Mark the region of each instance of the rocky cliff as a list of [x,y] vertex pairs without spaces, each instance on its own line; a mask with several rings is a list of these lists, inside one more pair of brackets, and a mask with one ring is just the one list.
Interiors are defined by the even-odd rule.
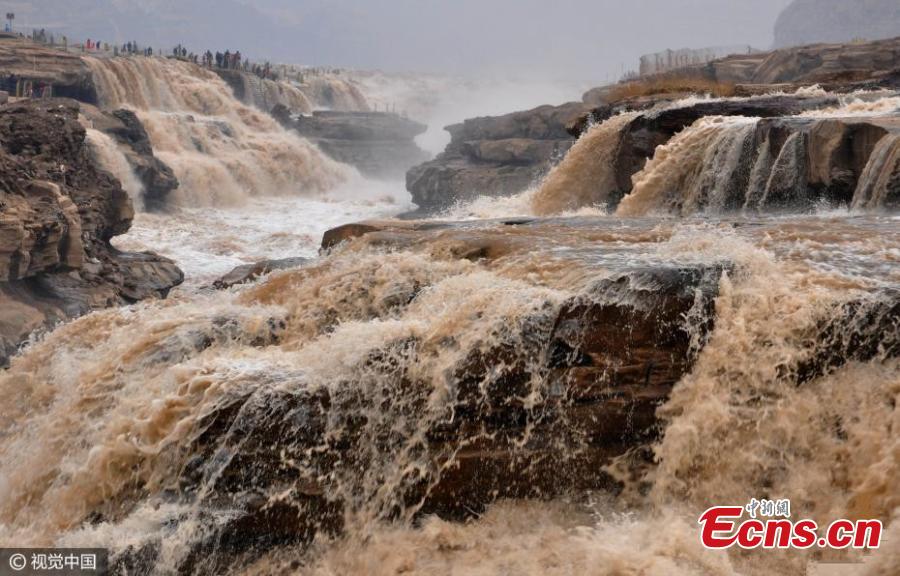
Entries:
[[819,84],[831,90],[847,91],[867,87],[898,87],[898,72],[900,68],[900,36],[879,41],[804,45],[755,54],[730,56],[694,69],[693,72],[715,81],[754,85],[777,84],[808,85]]
[[451,141],[443,153],[431,161],[411,169],[407,174],[407,187],[422,214],[438,212],[460,201],[470,200],[481,195],[511,195],[525,190],[550,168],[555,161],[564,155],[574,141],[566,129],[568,125],[586,113],[588,107],[581,103],[569,103],[559,106],[543,106],[527,111],[517,112],[501,116],[470,119],[445,129],[451,133]]
[[150,297],[163,297],[183,279],[180,270],[168,259],[150,253],[130,254],[118,251],[109,244],[110,238],[128,231],[134,213],[130,198],[113,176],[99,168],[85,144],[85,130],[78,119],[79,105],[72,100],[50,99],[12,103],[0,108],[0,299],[0,364],[6,364],[11,354],[33,332],[97,308],[133,302]]
[[775,47],[784,47],[825,42],[830,43],[849,42],[860,39],[875,40],[900,36],[900,4],[894,0],[794,0],[780,15],[775,26]]
[[650,93],[658,83],[663,88],[687,79],[699,82],[697,91],[702,90],[702,83],[706,82],[713,88],[717,82],[730,87],[735,95],[753,95],[781,90],[787,91],[803,86],[818,84],[829,91],[846,92],[863,89],[900,87],[900,36],[876,41],[805,45],[749,54],[735,54],[703,64],[687,66],[616,85],[595,88],[585,93],[582,99],[591,106],[610,103],[611,95],[615,95],[623,85],[643,86]]
[[44,86],[51,85],[53,95],[96,104],[97,94],[90,71],[79,56],[59,49],[41,45],[12,35],[0,33],[0,89],[14,96],[25,87],[25,83],[29,82],[32,89],[40,89]]

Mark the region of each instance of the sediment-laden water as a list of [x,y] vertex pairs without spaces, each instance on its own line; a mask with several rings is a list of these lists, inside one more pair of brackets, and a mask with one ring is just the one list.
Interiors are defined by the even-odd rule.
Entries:
[[97,84],[103,106],[111,109],[126,107],[134,109],[147,131],[156,155],[174,170],[181,186],[173,193],[173,203],[191,206],[235,204],[250,197],[280,195],[312,195],[326,191],[350,179],[354,171],[350,168],[332,161],[306,140],[285,130],[270,116],[237,100],[226,83],[214,73],[191,63],[157,58],[120,58],[102,59],[86,58]]
[[[251,496],[275,506],[318,498],[340,504],[340,513],[302,507],[323,530],[313,545],[273,546],[259,558],[241,549],[250,573],[294,571],[314,574],[451,573],[462,568],[519,573],[629,573],[724,574],[803,573],[810,554],[763,551],[718,553],[701,550],[695,529],[697,511],[715,503],[762,496],[791,497],[796,512],[824,522],[837,517],[878,517],[890,522],[900,501],[896,483],[896,426],[900,371],[896,357],[897,323],[864,325],[885,306],[895,306],[900,252],[896,217],[837,214],[775,219],[698,222],[589,218],[513,226],[490,223],[430,233],[409,246],[397,238],[394,250],[362,238],[299,271],[277,274],[255,286],[96,313],[62,327],[24,353],[0,379],[5,398],[2,454],[3,458],[3,542],[108,546],[127,557],[142,549],[161,572],[189,560],[213,567],[217,553],[232,560],[228,520],[245,514]],[[583,447],[569,436],[579,427],[563,418],[549,449],[540,435],[551,418],[546,412],[558,386],[547,369],[546,346],[562,307],[573,298],[604,298],[591,288],[614,276],[636,277],[640,270],[673,267],[718,275],[726,263],[728,271],[715,282],[714,330],[703,336],[703,306],[681,320],[700,352],[659,413],[664,431],[653,447],[656,463],[630,470],[628,451],[592,472],[620,480],[620,497],[573,489],[543,502],[518,500],[497,504],[466,524],[416,516],[464,448],[485,434],[513,434],[504,448],[513,458],[550,457],[562,479]],[[473,429],[460,445],[435,441],[435,431],[474,414],[498,412],[491,388],[518,374],[516,399],[524,421],[512,431]],[[840,342],[816,337],[821,328],[856,313],[862,330],[879,329],[891,347],[811,369],[809,363]],[[493,369],[475,374],[474,400],[463,398],[461,373],[477,353],[507,349]],[[329,397],[325,419],[313,427],[308,395]],[[296,436],[266,436],[268,425],[294,418]],[[240,410],[230,432],[214,422],[229,405]],[[481,262],[458,258],[472,245],[491,254]],[[344,523],[344,535],[332,543],[324,535],[333,522]],[[212,538],[222,541],[199,560],[194,555]],[[892,548],[886,545],[867,563],[874,568]],[[606,294],[620,303],[640,296],[627,292]],[[834,554],[836,558],[858,557],[856,550]]]
[[[278,195],[334,190],[348,172],[262,114],[235,101],[220,78],[188,64],[137,60],[92,62],[106,104],[133,106],[147,127],[157,154],[174,168],[182,184],[178,216],[145,215],[123,246],[155,248],[184,262],[193,286],[168,300],[97,312],[59,327],[23,351],[0,378],[0,545],[106,546],[121,573],[396,574],[801,575],[831,561],[855,562],[859,574],[895,575],[900,524],[900,233],[900,220],[888,205],[898,161],[894,136],[879,140],[848,205],[815,204],[790,213],[792,194],[807,195],[800,173],[809,152],[801,131],[785,137],[776,153],[755,140],[758,118],[702,117],[658,149],[619,199],[607,163],[632,115],[616,116],[588,131],[540,187],[515,198],[483,200],[457,210],[466,222],[373,223],[302,267],[225,291],[198,288],[230,265],[264,256],[312,255],[319,234],[333,223],[401,211],[380,193],[299,200]],[[880,550],[706,551],[699,542],[696,518],[711,505],[743,504],[751,498],[791,499],[793,515],[826,524],[837,518],[879,518],[888,527]],[[854,103],[819,116],[887,112],[892,103]],[[110,166],[119,161],[95,134],[91,141]],[[249,199],[245,207],[205,212],[203,206]]]

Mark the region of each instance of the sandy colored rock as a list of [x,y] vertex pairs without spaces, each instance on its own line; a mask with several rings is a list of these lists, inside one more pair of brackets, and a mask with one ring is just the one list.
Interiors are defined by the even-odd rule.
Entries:
[[130,198],[113,176],[99,168],[85,143],[85,130],[79,121],[79,105],[72,100],[52,99],[11,103],[0,108],[0,180],[3,184],[0,194],[0,306],[4,311],[0,320],[0,364],[5,364],[12,353],[34,331],[102,307],[133,302],[150,297],[163,297],[184,279],[181,271],[168,259],[152,254],[130,254],[120,252],[109,245],[110,238],[128,231],[135,213]]

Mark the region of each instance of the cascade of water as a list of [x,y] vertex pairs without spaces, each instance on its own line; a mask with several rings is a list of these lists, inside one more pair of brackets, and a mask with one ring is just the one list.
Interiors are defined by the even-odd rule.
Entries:
[[532,211],[537,215],[547,215],[570,211],[589,206],[603,206],[616,200],[616,174],[613,166],[614,156],[619,144],[623,131],[639,113],[625,113],[609,119],[591,128],[578,140],[559,165],[553,168],[539,189],[531,198]]
[[321,193],[344,181],[352,174],[352,170],[327,158],[315,147],[298,136],[284,130],[270,117],[237,101],[224,81],[213,73],[191,63],[157,58],[84,58],[92,70],[102,103],[106,108],[129,107],[135,110],[148,132],[156,155],[173,169],[181,185],[174,193],[175,202],[191,205],[207,205],[224,202],[235,202],[249,196]]
[[745,211],[753,209],[758,206],[766,191],[766,187],[771,173],[774,160],[772,152],[772,143],[768,134],[756,152],[756,157],[751,170],[744,201],[742,207]]
[[[854,315],[862,323],[877,310],[878,296],[847,289],[843,273],[829,274],[802,260],[782,261],[758,245],[789,237],[776,247],[796,258],[806,236],[818,255],[824,242],[844,248],[868,234],[890,242],[883,228],[850,227],[838,235],[833,224],[813,221],[732,231],[707,226],[605,231],[548,227],[545,244],[528,243],[517,256],[493,265],[452,257],[455,240],[439,235],[418,249],[387,252],[376,246],[348,245],[308,269],[280,274],[247,289],[101,312],[65,325],[31,348],[0,376],[0,457],[0,543],[108,546],[116,553],[155,550],[146,557],[161,572],[177,570],[196,549],[215,545],[215,534],[248,507],[314,502],[317,497],[344,504],[344,540],[325,545],[318,558],[293,551],[313,573],[370,574],[371,562],[353,560],[407,553],[415,545],[423,555],[410,558],[410,573],[430,574],[425,558],[491,565],[493,558],[466,556],[491,551],[473,544],[498,520],[501,541],[524,556],[509,560],[525,574],[547,573],[540,555],[592,551],[619,566],[640,567],[649,549],[668,574],[695,574],[713,566],[723,574],[763,574],[786,559],[774,551],[768,560],[704,552],[696,539],[695,512],[717,502],[737,502],[761,486],[795,501],[796,511],[824,521],[852,514],[889,520],[898,504],[896,438],[888,424],[897,419],[900,364],[888,352],[798,381],[805,365],[838,345],[855,345],[852,337],[816,338],[823,324]],[[713,333],[663,411],[667,426],[657,453],[660,465],[650,472],[651,495],[631,485],[639,499],[627,521],[581,509],[566,525],[552,512],[562,501],[535,510],[524,502],[509,503],[473,525],[432,524],[424,531],[412,521],[424,494],[453,469],[456,451],[492,437],[500,405],[522,420],[506,446],[511,457],[529,459],[536,443],[548,443],[559,475],[578,452],[558,437],[537,434],[559,401],[545,348],[561,305],[608,273],[589,257],[558,260],[561,247],[586,252],[624,243],[633,248],[629,260],[675,263],[730,261],[736,268],[720,285]],[[785,572],[803,575],[809,555],[795,550]],[[537,540],[520,548],[505,539],[510,533]],[[466,445],[448,441],[459,426],[467,427]],[[621,529],[621,540],[609,549],[597,545]],[[855,313],[841,305],[850,297],[863,298]],[[853,281],[870,289],[878,280],[864,275]],[[490,396],[508,394],[505,404],[491,404]],[[471,381],[484,361],[493,367]],[[236,509],[220,505],[231,498],[241,503]],[[312,519],[324,511],[310,507],[305,511]]]
[[136,209],[140,210],[143,206],[143,196],[144,187],[116,142],[106,134],[98,130],[89,128],[86,132],[86,139],[94,153],[101,167],[111,173],[122,183],[122,187],[128,192]]
[[873,209],[883,207],[889,202],[889,195],[894,198],[893,202],[900,202],[900,134],[891,133],[884,136],[876,145],[870,157],[858,182],[852,201],[852,207],[856,209]]
[[307,114],[313,112],[314,106],[306,95],[298,88],[288,83],[259,78],[250,74],[242,74],[241,78],[243,83],[244,99],[246,103],[267,112],[277,105],[282,105],[294,112]]
[[328,75],[323,76],[313,75],[305,78],[302,87],[303,93],[316,109],[327,109],[339,111],[369,111],[370,107],[363,93],[350,81]]
[[[678,134],[665,145],[658,147],[653,158],[649,160],[643,170],[633,176],[633,190],[619,204],[616,214],[622,216],[638,216],[650,213],[689,213],[703,207],[708,201],[723,205],[728,201],[727,185],[742,162],[742,155],[755,124],[755,120],[741,117],[706,117],[699,120]],[[713,172],[722,169],[724,174]]]
[[757,123],[755,119],[739,120],[724,127],[718,137],[710,144],[705,153],[699,177],[691,184],[684,201],[681,212],[684,216],[704,210],[713,213],[720,213],[743,205],[752,169],[752,163],[755,159],[755,132]]
[[774,162],[766,184],[765,191],[759,201],[757,209],[772,208],[784,208],[794,206],[803,205],[808,197],[807,180],[807,152],[809,139],[808,134],[799,131],[791,134],[786,140]]

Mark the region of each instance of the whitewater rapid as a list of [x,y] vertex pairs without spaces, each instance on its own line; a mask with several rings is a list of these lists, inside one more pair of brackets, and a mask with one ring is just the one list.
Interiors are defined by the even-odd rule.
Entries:
[[[658,150],[633,180],[634,188],[617,207],[606,206],[614,183],[607,167],[631,115],[617,116],[587,132],[541,186],[514,198],[482,199],[449,212],[466,222],[375,232],[320,253],[322,232],[339,224],[394,215],[409,207],[399,184],[367,184],[261,113],[236,101],[219,77],[189,64],[139,59],[92,62],[106,104],[135,108],[157,151],[183,183],[170,212],[138,214],[131,231],[113,241],[122,250],[154,250],[175,259],[186,271],[188,285],[169,299],[94,312],[36,339],[0,378],[0,545],[101,546],[123,562],[143,561],[150,573],[173,574],[187,566],[212,573],[330,576],[499,574],[548,575],[750,576],[822,574],[828,562],[852,562],[858,575],[896,575],[900,514],[900,364],[893,349],[877,348],[866,358],[850,357],[855,342],[822,329],[833,324],[881,330],[884,342],[897,342],[899,326],[871,322],[895,301],[900,279],[900,218],[887,211],[823,206],[804,214],[726,213],[723,207],[789,188],[804,145],[799,137],[772,158],[760,151],[736,187],[736,168],[757,119],[712,117],[696,122]],[[610,492],[576,489],[547,498],[502,500],[455,521],[420,515],[425,499],[465,456],[490,455],[499,434],[489,426],[515,415],[507,449],[511,460],[547,457],[558,479],[568,478],[583,447],[585,421],[557,421],[559,437],[541,438],[556,409],[567,386],[601,386],[611,402],[626,394],[608,382],[578,383],[577,372],[597,359],[582,358],[566,383],[551,378],[557,357],[547,344],[572,303],[609,308],[642,304],[641,294],[657,289],[660,269],[685,282],[696,273],[714,284],[710,295],[688,283],[690,310],[655,338],[684,333],[692,356],[690,366],[655,413],[660,425],[639,447],[587,472],[615,482]],[[888,529],[877,551],[710,551],[699,544],[696,517],[710,505],[742,503],[753,497],[791,498],[795,513],[825,523],[840,517],[882,518]],[[226,291],[204,288],[238,263],[307,255],[311,262]],[[885,169],[897,162],[896,141],[880,143],[860,186],[858,198],[883,198]],[[140,194],[108,137],[88,132],[95,153],[137,198]],[[298,509],[320,523],[278,542],[264,536],[298,520]],[[473,435],[458,446],[446,439],[458,424]],[[809,366],[835,349],[844,354],[835,365]],[[232,525],[254,512],[271,524]],[[501,407],[490,403],[497,389],[510,390]],[[244,541],[262,542],[260,550],[239,548]],[[486,220],[518,215],[543,218]]]
[[248,199],[236,207],[225,206],[214,209],[206,207],[176,207],[161,213],[137,212],[130,231],[111,240],[114,246],[125,251],[152,251],[175,260],[185,273],[185,284],[180,290],[207,286],[236,267],[265,260],[298,257],[315,258],[318,254],[324,232],[341,225],[362,220],[392,217],[413,208],[402,183],[364,181],[360,178],[318,197],[265,197]]
[[332,161],[316,147],[298,135],[283,129],[269,114],[238,101],[225,81],[213,72],[188,62],[158,58],[84,58],[92,71],[103,107],[110,109],[126,107],[134,110],[148,133],[155,155],[173,169],[180,184],[168,201],[174,205],[189,206],[237,205],[249,198],[263,196],[313,195],[322,193],[345,183],[356,175],[354,168]]
[[[311,550],[278,549],[243,568],[247,574],[387,574],[394,570],[426,575],[464,572],[542,574],[771,574],[804,574],[808,563],[860,557],[855,550],[833,555],[766,552],[723,554],[702,549],[696,536],[696,511],[716,502],[742,499],[766,486],[768,494],[792,497],[796,511],[823,521],[846,515],[883,518],[893,530],[900,498],[895,479],[900,365],[895,359],[852,362],[798,387],[790,375],[817,347],[808,334],[841,303],[899,285],[896,217],[852,217],[837,213],[746,222],[574,219],[505,230],[488,223],[443,233],[399,251],[357,241],[298,271],[280,273],[247,288],[99,312],[65,325],[24,353],[0,379],[0,391],[11,400],[3,409],[0,541],[105,546],[120,554],[135,546],[160,545],[159,571],[177,566],[217,523],[200,508],[165,502],[169,476],[184,467],[204,415],[250,391],[259,403],[319,389],[365,397],[400,393],[390,367],[395,364],[433,384],[425,412],[408,411],[401,394],[362,430],[372,436],[370,470],[338,469],[328,482],[330,493],[348,503],[348,533],[341,539],[319,538]],[[540,330],[560,304],[618,268],[645,265],[708,265],[724,261],[736,267],[720,282],[714,330],[690,374],[680,382],[662,411],[666,435],[655,447],[658,466],[630,472],[625,458],[606,472],[641,475],[617,500],[588,492],[545,503],[518,501],[498,504],[476,520],[461,524],[429,519],[413,523],[415,506],[392,522],[382,514],[396,504],[409,468],[435,474],[414,441],[448,407],[452,368],[486,342],[505,342],[529,350],[528,331]],[[455,258],[453,248],[478,231],[505,256],[480,263]],[[889,575],[892,534],[859,573]],[[400,434],[396,450],[380,446],[377,435],[392,427]],[[339,436],[353,413],[337,413],[328,426]],[[102,522],[85,522],[90,510],[100,510]],[[389,356],[386,364],[369,365],[373,354]],[[532,393],[541,395],[545,381],[531,380]],[[836,418],[844,423],[840,436],[830,433]],[[413,354],[397,343],[420,341]],[[215,475],[202,490],[216,491]],[[288,495],[271,492],[272,503]]]

